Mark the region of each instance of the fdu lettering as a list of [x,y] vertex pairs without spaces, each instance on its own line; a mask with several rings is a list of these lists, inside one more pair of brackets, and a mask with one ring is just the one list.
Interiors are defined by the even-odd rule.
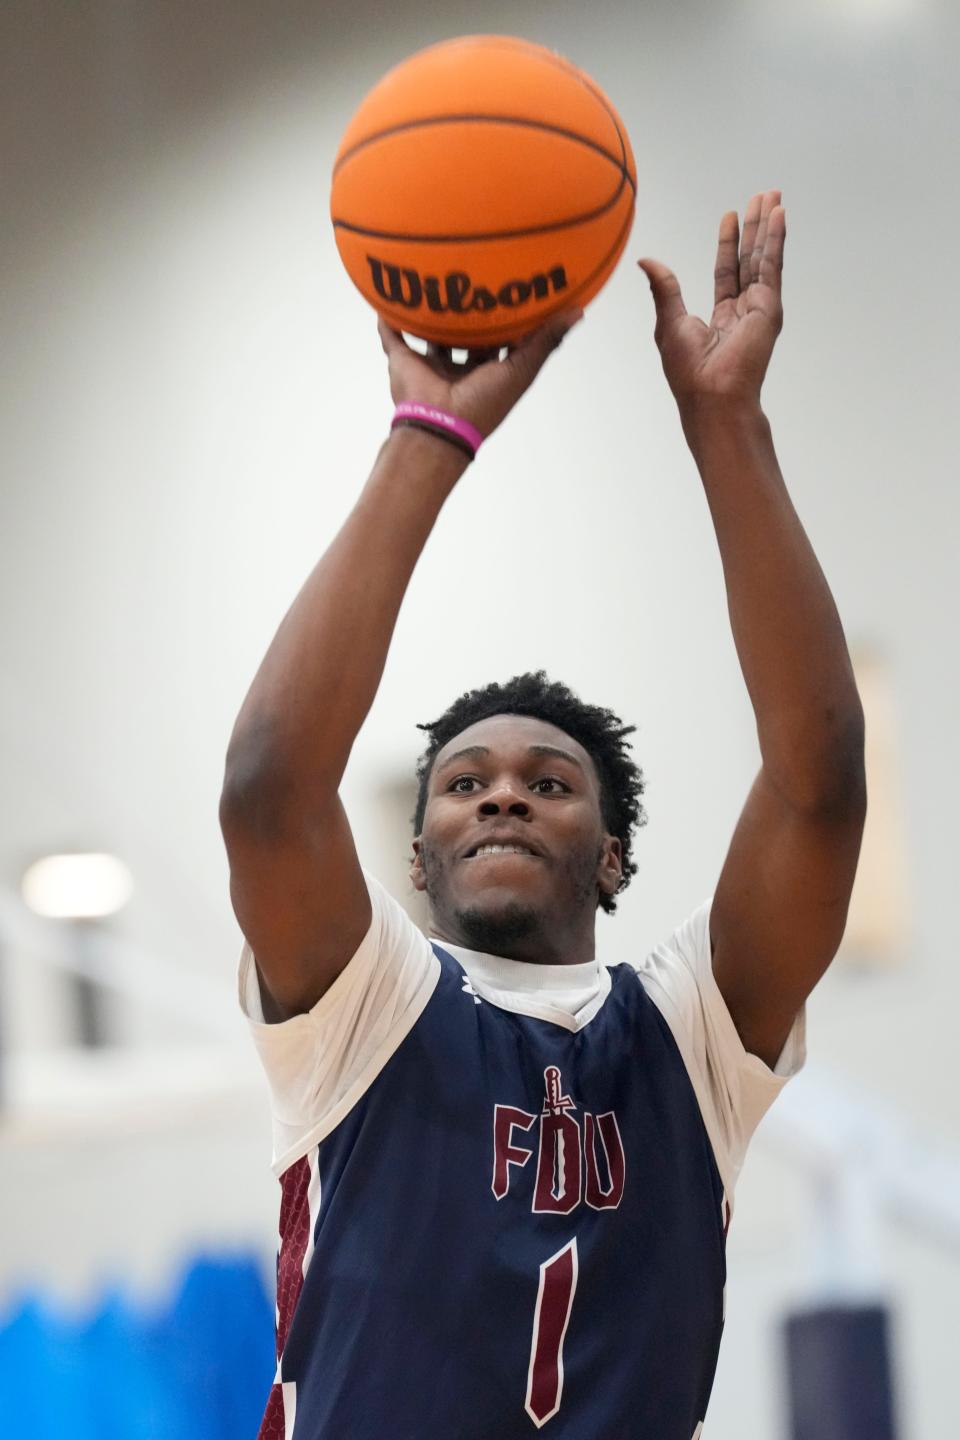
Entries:
[[531,1207],[534,1213],[569,1214],[583,1202],[595,1210],[618,1209],[624,1190],[626,1165],[623,1144],[615,1113],[610,1111],[597,1115],[581,1110],[564,1089],[560,1069],[549,1065],[544,1072],[544,1100],[540,1113],[531,1113],[515,1106],[496,1104],[494,1116],[494,1156],[492,1190],[498,1202],[506,1197],[516,1174],[536,1155],[535,1175],[532,1180]]

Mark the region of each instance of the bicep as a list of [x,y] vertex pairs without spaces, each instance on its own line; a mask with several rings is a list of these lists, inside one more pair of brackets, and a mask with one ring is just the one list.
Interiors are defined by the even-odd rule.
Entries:
[[842,939],[859,853],[865,807],[862,792],[854,788],[848,802],[819,811],[801,811],[784,800],[761,769],[738,822],[714,895],[710,923],[714,976],[746,1049],[772,1066],[776,1062],[800,1008],[834,956]]
[[371,923],[371,903],[345,811],[337,794],[321,812],[307,815],[284,811],[265,820],[243,805],[221,804],[220,819],[230,867],[230,892],[235,915],[256,960],[267,1019],[280,1020],[311,1010],[355,954]]

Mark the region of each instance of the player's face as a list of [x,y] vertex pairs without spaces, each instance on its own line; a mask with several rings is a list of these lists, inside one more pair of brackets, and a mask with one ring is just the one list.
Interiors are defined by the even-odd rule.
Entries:
[[446,744],[437,755],[431,775],[422,832],[414,843],[413,882],[429,896],[434,933],[453,942],[518,958],[535,958],[554,963],[592,958],[594,920],[600,892],[613,893],[620,879],[620,843],[604,830],[600,806],[600,786],[594,764],[581,745],[557,727],[530,717],[498,715],[474,724]]

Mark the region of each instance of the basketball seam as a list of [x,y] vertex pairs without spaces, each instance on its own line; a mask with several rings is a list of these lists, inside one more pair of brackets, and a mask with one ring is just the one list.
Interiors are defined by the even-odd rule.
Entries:
[[[332,178],[336,178],[342,167],[361,150],[388,137],[411,129],[455,123],[475,123],[498,124],[536,129],[561,136],[594,150],[617,168],[635,192],[636,184],[625,163],[625,154],[619,159],[597,142],[563,127],[525,117],[477,114],[470,113],[425,117],[404,122],[377,132],[359,141],[337,159],[334,166]],[[623,148],[623,142],[618,128],[617,133]]]
[[610,102],[604,93],[591,78],[565,57],[549,50],[537,43],[518,37],[501,36],[485,37],[478,36],[438,42],[426,50],[438,49],[445,45],[466,47],[481,39],[492,48],[500,48],[506,50],[521,50],[533,54],[541,61],[561,70],[566,75],[577,80],[599,103],[613,125],[620,145],[622,162],[626,167],[626,146],[619,122]]
[[496,232],[431,235],[402,232],[382,231],[357,225],[333,217],[333,228],[374,239],[430,244],[487,242],[550,233],[584,224],[598,218],[614,207],[625,189],[622,176],[618,187],[611,198],[592,211],[573,217],[540,225]]
[[501,48],[528,48],[538,53],[540,59],[578,81],[597,101],[608,116],[615,129],[621,150],[622,163],[626,168],[626,146],[618,118],[605,94],[589,76],[565,57],[553,52],[547,51],[536,43],[523,40],[518,37],[499,37]]
[[[550,314],[555,314],[562,308],[567,308],[604,268],[618,249],[623,247],[635,213],[635,206],[631,204],[629,213],[614,242],[601,260],[584,280],[571,291],[563,293],[563,305],[554,307]],[[449,342],[456,348],[464,348],[464,339],[469,340],[468,350],[475,340],[482,340],[485,336],[495,335],[500,326],[472,330],[468,336],[461,336]],[[392,307],[381,312],[396,317],[399,313],[397,308]],[[410,328],[407,333],[416,334]],[[433,343],[449,343],[442,340]],[[544,321],[550,317],[544,316]]]

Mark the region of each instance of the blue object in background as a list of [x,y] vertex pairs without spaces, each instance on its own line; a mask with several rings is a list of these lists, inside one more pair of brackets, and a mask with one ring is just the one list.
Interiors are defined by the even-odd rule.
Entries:
[[183,1430],[184,1440],[229,1440],[256,1435],[275,1373],[275,1308],[266,1295],[260,1270],[254,1262],[239,1263],[212,1257],[196,1258],[184,1279],[178,1301],[164,1319],[157,1339],[159,1351],[167,1357],[172,1387],[177,1386],[182,1401],[202,1423]]
[[45,1298],[33,1295],[21,1299],[0,1325],[0,1413],[4,1418],[4,1433],[29,1435],[34,1440],[190,1440],[254,1440],[275,1372],[274,1305],[267,1293],[256,1257],[201,1255],[189,1262],[170,1304],[151,1311],[116,1291],[107,1292],[86,1317],[68,1316]]
[[897,1440],[890,1356],[888,1312],[882,1305],[857,1306],[830,1306],[789,1317],[785,1326],[791,1421],[790,1440]]

